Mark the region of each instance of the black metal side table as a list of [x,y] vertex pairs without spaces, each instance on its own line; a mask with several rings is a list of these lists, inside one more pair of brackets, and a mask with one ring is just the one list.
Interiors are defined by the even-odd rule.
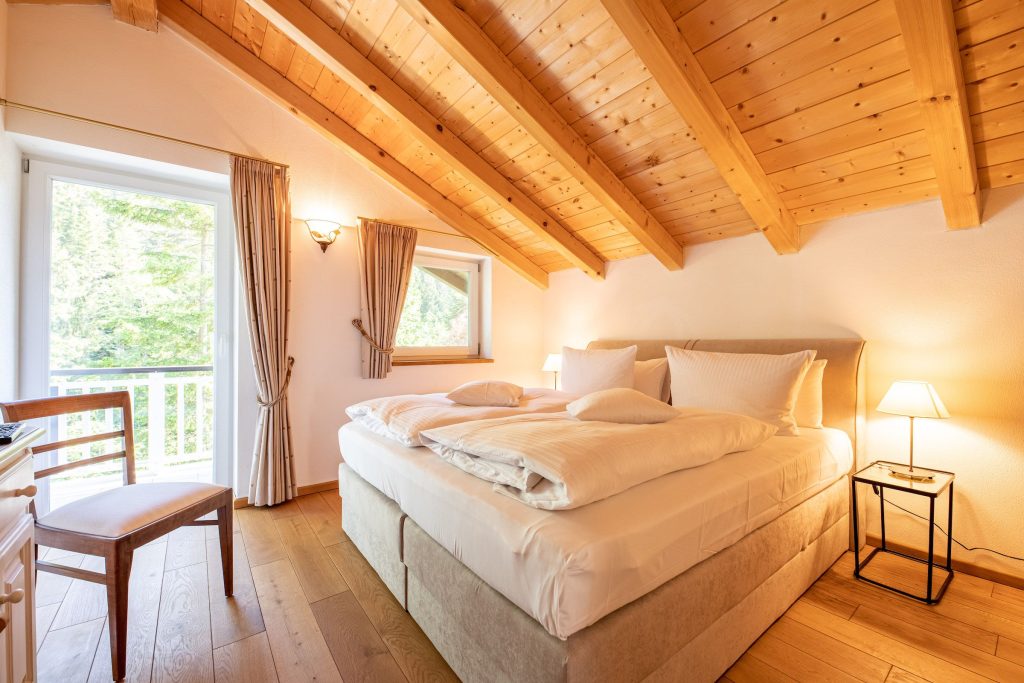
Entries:
[[[858,484],[869,484],[877,488],[880,504],[881,528],[881,546],[873,549],[861,563],[859,541],[855,545],[855,565],[854,576],[858,579],[928,604],[935,604],[939,602],[953,577],[952,555],[953,489],[954,473],[924,468],[915,468],[916,471],[933,475],[934,479],[926,481],[911,481],[893,476],[889,468],[900,464],[886,461],[876,461],[853,475],[851,486],[854,538],[859,540],[859,526],[857,492]],[[928,555],[926,560],[897,551],[887,547],[886,534],[884,489],[891,489],[929,497],[929,532]],[[924,596],[917,595],[863,576],[862,572],[879,551],[896,555],[927,565],[927,589]],[[947,546],[945,566],[936,564],[934,555],[935,515],[935,500],[948,488]],[[933,573],[936,568],[946,571],[947,577],[933,594]]]

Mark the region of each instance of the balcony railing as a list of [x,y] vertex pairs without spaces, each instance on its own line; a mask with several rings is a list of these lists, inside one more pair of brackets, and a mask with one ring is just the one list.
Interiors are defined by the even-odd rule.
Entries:
[[[213,441],[213,367],[209,365],[152,367],[60,369],[51,371],[51,396],[62,396],[122,390],[130,392],[132,401],[136,456],[139,480],[175,479],[210,480],[212,473]],[[88,415],[84,419],[65,416],[56,419],[50,426],[60,439],[101,431],[113,431],[121,426],[115,426],[114,411],[108,410],[99,415]]]

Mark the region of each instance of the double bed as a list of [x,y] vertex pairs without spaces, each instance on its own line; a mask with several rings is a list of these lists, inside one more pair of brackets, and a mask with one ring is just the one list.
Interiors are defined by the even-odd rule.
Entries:
[[761,340],[755,341],[661,340],[594,341],[589,348],[618,348],[636,344],[638,361],[665,356],[665,345],[697,350],[783,354],[812,348],[828,362],[823,383],[823,429],[805,429],[796,437],[774,436],[755,449],[728,455],[706,465],[664,475],[606,499],[570,510],[544,511],[494,493],[489,484],[447,464],[426,448],[409,448],[351,422],[338,434],[344,460],[339,475],[344,506],[343,529],[456,672],[466,681],[715,680],[849,545],[848,475],[855,461],[861,340]]

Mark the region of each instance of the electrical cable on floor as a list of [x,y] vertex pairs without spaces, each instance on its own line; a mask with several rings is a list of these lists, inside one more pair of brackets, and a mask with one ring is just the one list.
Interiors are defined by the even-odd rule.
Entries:
[[[986,551],[1012,560],[1024,562],[1024,557],[1019,557],[1011,555],[986,547],[979,546],[975,547],[969,547],[954,537],[951,537],[953,542],[968,552],[975,551]],[[928,523],[928,518],[907,509],[889,500],[884,500],[885,503],[901,510],[906,513],[918,518]],[[946,531],[940,527],[938,523],[933,522],[933,526],[945,535],[949,536]],[[875,494],[878,495],[876,489]]]

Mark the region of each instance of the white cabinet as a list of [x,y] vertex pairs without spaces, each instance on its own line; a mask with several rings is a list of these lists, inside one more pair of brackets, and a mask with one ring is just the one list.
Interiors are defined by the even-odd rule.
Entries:
[[24,513],[0,542],[0,618],[0,655],[3,661],[3,681],[10,683],[21,683],[35,680],[35,660],[33,568],[34,547],[33,538],[34,521],[30,515]]
[[34,544],[34,520],[29,511],[29,505],[36,491],[33,475],[33,459],[29,444],[41,436],[41,430],[35,430],[10,445],[0,446],[0,683],[20,683],[36,681],[35,645]]

